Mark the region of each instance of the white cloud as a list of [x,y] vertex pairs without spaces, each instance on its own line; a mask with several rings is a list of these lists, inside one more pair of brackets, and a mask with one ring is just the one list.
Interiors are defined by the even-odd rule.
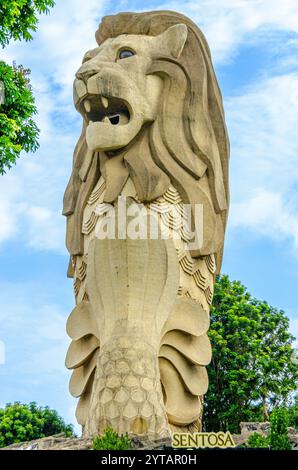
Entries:
[[1,198],[0,203],[0,222],[1,220],[0,229],[0,243],[7,240],[13,238],[16,232],[16,227],[17,223],[16,219],[16,215],[13,211],[12,207],[9,201],[5,198]]
[[[81,0],[65,0],[62,2],[56,2],[55,6],[51,11],[49,15],[42,15],[39,20],[38,31],[34,35],[34,41],[27,43],[14,43],[6,49],[6,59],[14,60],[25,63],[31,67],[35,77],[39,77],[38,83],[43,87],[45,82],[62,87],[66,96],[71,97],[71,85],[73,81],[74,74],[86,50],[96,46],[94,34],[102,15],[106,0],[86,0],[83,4]],[[58,95],[62,91],[57,89]]]
[[41,306],[39,314],[38,319],[35,318],[35,326],[33,323],[33,328],[37,337],[42,341],[46,340],[64,342],[67,337],[66,334],[66,320],[65,315],[62,314],[59,307],[54,304],[46,304]]
[[[1,285],[2,294],[0,313],[0,321],[2,325],[1,338],[6,347],[6,367],[15,372],[21,371],[30,379],[32,374],[42,381],[43,377],[55,372],[65,375],[67,374],[64,364],[64,359],[69,342],[66,332],[66,315],[71,312],[62,313],[60,306],[52,303],[47,304],[38,284],[34,285],[28,283],[24,285],[7,283]],[[20,341],[22,345],[21,349],[17,348]],[[34,292],[34,298],[31,297]]]
[[[65,232],[65,221],[61,214],[60,208],[63,189],[62,187],[60,196],[56,197],[56,203],[54,209],[46,207],[54,200],[50,201],[50,188],[48,194],[37,194],[40,190],[37,183],[47,178],[46,169],[29,160],[25,162],[20,161],[21,174],[13,174],[13,170],[2,178],[3,184],[1,188],[0,199],[0,243],[8,240],[17,239],[20,244],[24,244],[38,251],[46,250],[62,253],[66,252],[64,244]],[[35,204],[35,201],[43,203],[43,206]]]
[[297,156],[298,152],[297,130],[298,114],[298,74],[289,74],[265,79],[249,88],[241,95],[226,99],[226,112],[231,141],[231,189],[232,201],[230,219],[231,226],[238,227],[250,228],[257,233],[281,240],[286,238],[291,239],[298,254],[298,206],[296,197],[298,176]]
[[38,250],[51,250],[64,253],[65,251],[64,243],[65,233],[65,223],[60,213],[55,213],[47,208],[35,206],[30,206],[26,212],[26,217],[28,226],[27,237],[27,245]]
[[246,201],[232,204],[230,216],[230,223],[231,227],[240,227],[252,230],[253,232],[273,239],[279,242],[283,240],[287,240],[293,243],[294,249],[298,252],[298,211],[285,201],[282,200],[282,195],[280,194],[260,189],[253,191],[253,196]]
[[202,0],[198,1],[187,1],[182,3],[177,1],[164,2],[159,9],[167,9],[181,12],[193,19],[203,31],[206,36],[210,46],[214,60],[219,63],[223,63],[230,59],[240,46],[247,41],[254,42],[259,40],[263,37],[267,37],[275,30],[291,32],[298,32],[298,4],[296,0]]

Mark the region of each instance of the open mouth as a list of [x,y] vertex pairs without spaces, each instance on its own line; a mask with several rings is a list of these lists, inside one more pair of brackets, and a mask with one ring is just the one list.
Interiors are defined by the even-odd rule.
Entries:
[[88,124],[94,122],[102,122],[107,123],[114,126],[119,125],[123,125],[127,124],[130,120],[130,113],[127,104],[122,100],[118,98],[110,97],[109,98],[99,95],[93,95],[89,94],[81,103],[80,106],[80,110],[87,123]]

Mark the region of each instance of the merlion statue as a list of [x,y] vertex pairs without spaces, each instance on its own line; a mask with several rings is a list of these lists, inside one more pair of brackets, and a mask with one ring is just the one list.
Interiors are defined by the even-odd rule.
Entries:
[[[191,20],[178,13],[167,11],[140,13],[125,13],[104,17],[96,33],[97,47],[86,53],[74,80],[74,104],[83,119],[82,133],[75,148],[72,173],[64,197],[64,214],[67,218],[67,247],[70,253],[69,277],[73,277],[76,305],[67,322],[67,331],[72,340],[66,358],[66,366],[73,371],[70,383],[70,393],[79,399],[76,416],[85,436],[97,435],[110,426],[120,433],[153,437],[167,437],[172,431],[193,432],[201,430],[204,395],[209,387],[206,367],[211,359],[211,348],[207,333],[215,276],[220,270],[228,205],[228,169],[229,145],[220,90],[215,76],[207,43],[201,31]],[[140,236],[129,236],[117,217],[123,211],[135,229],[143,221],[154,219],[162,236],[150,236],[149,230]],[[114,217],[116,221],[115,237],[107,226]],[[190,207],[190,222],[186,223],[185,207]],[[141,211],[137,223],[134,218],[135,206]],[[201,221],[198,228],[196,213]]]

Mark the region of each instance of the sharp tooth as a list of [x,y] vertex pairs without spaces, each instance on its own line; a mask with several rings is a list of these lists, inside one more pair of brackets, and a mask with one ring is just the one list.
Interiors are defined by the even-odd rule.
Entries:
[[88,114],[91,110],[91,105],[89,100],[85,100],[84,102],[84,106],[87,113],[88,111]]
[[82,80],[75,79],[75,81],[74,83],[76,91],[79,97],[81,98],[85,95],[87,94],[87,90],[86,86]]
[[104,108],[108,108],[109,103],[107,98],[103,96],[101,96],[101,100],[104,107]]
[[102,123],[103,122],[110,124],[110,121],[108,117],[107,116],[103,119]]
[[122,113],[120,113],[119,116],[119,124],[123,124],[123,125],[128,123],[129,121],[129,119],[126,114]]

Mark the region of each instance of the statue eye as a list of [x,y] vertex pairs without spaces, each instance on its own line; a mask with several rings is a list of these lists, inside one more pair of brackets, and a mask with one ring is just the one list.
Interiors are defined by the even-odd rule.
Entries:
[[130,49],[121,49],[118,53],[118,58],[120,59],[124,59],[132,56],[135,55],[135,52]]

